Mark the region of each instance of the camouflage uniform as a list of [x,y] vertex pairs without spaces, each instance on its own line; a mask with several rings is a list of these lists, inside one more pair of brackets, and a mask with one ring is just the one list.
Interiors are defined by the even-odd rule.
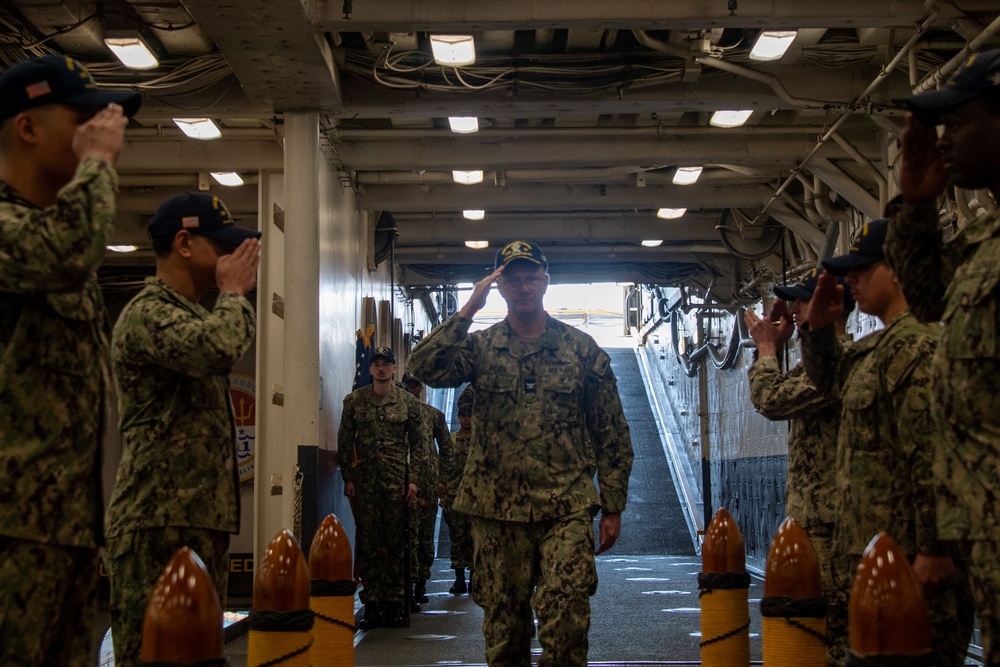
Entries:
[[418,493],[425,493],[419,482],[430,477],[428,449],[432,431],[424,418],[423,403],[404,390],[394,386],[390,394],[378,403],[372,384],[354,391],[345,397],[338,435],[338,454],[340,471],[344,480],[354,482],[356,494],[352,506],[357,524],[356,557],[363,585],[360,595],[362,602],[402,602],[404,598],[404,548],[406,524],[402,493],[406,479],[418,486]]
[[[413,373],[433,386],[458,386],[467,381],[473,383],[476,398],[472,414],[472,443],[453,509],[471,515],[474,547],[473,596],[483,610],[487,661],[492,666],[529,664],[533,605],[539,620],[538,636],[543,649],[538,665],[586,665],[590,617],[589,598],[597,588],[591,515],[601,507],[606,514],[624,511],[633,453],[609,357],[588,335],[548,317],[545,331],[537,339],[523,340],[514,334],[506,320],[483,331],[468,333],[472,320],[456,315],[434,330],[412,351],[409,361]],[[600,497],[593,482],[597,472]]]
[[[833,529],[836,517],[835,456],[841,407],[839,400],[819,392],[809,381],[802,363],[785,374],[780,370],[776,356],[766,356],[755,361],[749,371],[751,401],[760,414],[771,420],[789,420],[785,514],[798,520],[806,530],[820,563],[823,591],[828,603],[826,622],[827,637],[829,641],[827,664],[831,667],[838,667],[843,664],[848,639],[847,600],[841,588],[835,586],[833,572]],[[840,339],[846,344],[852,342],[849,335]]]
[[112,357],[119,400],[124,449],[108,511],[107,528],[109,542],[105,560],[111,582],[112,630],[118,667],[138,664],[144,615],[150,591],[175,551],[185,545],[196,550],[216,583],[221,604],[225,608],[229,533],[239,532],[240,500],[233,413],[226,376],[252,343],[255,332],[256,315],[249,300],[233,292],[221,291],[212,311],[189,301],[161,279],[147,278],[145,287],[123,310],[112,334]]
[[451,565],[452,569],[471,568],[473,551],[471,536],[471,528],[468,515],[455,511],[453,507],[471,444],[471,435],[462,435],[458,430],[452,433],[450,448],[442,452],[440,464],[440,476],[446,488],[444,511],[444,517],[449,527],[450,541]]
[[102,542],[101,443],[110,373],[107,367],[107,316],[96,276],[115,217],[116,172],[102,160],[93,157],[80,163],[72,180],[60,190],[56,204],[43,210],[21,198],[7,183],[0,182],[0,340],[2,346],[0,422],[0,665],[89,665],[93,618],[96,607],[98,548]]
[[927,593],[935,651],[934,666],[962,665],[973,625],[965,561],[937,536],[931,466],[937,430],[931,410],[931,355],[940,337],[939,328],[918,323],[907,310],[888,321],[884,330],[874,332],[846,348],[836,347],[831,328],[803,334],[803,359],[809,377],[820,391],[829,391],[841,398],[842,410],[836,456],[836,480],[839,503],[834,538],[836,554],[834,572],[845,592],[850,592],[854,570],[871,538],[885,530],[909,557],[952,555],[956,562],[956,574]]
[[968,223],[951,242],[945,244],[934,204],[898,206],[890,220],[886,251],[914,314],[922,322],[944,322],[943,333],[932,362],[936,413],[945,438],[935,450],[934,469],[938,528],[941,538],[971,543],[970,570],[987,664],[1000,666],[1000,555],[996,549],[1000,539],[1000,343],[997,287],[1000,283],[1000,212]]
[[426,423],[432,427],[433,439],[428,441],[428,464],[425,477],[418,481],[420,491],[418,496],[426,503],[416,511],[414,546],[416,551],[413,573],[416,578],[422,580],[429,580],[435,553],[434,534],[438,508],[439,458],[439,448],[442,452],[451,446],[451,440],[444,413],[431,405],[422,403]]

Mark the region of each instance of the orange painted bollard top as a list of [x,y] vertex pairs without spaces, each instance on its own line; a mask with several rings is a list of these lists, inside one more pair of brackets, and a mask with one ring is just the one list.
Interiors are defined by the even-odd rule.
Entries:
[[868,545],[855,574],[849,606],[850,651],[860,656],[888,655],[905,656],[919,656],[931,651],[931,630],[927,606],[922,587],[905,555],[891,537],[883,532],[876,536]]
[[290,531],[283,528],[269,544],[261,563],[257,568],[253,590],[253,610],[291,611],[309,608],[309,569],[298,543]]
[[224,657],[224,642],[222,610],[214,584],[199,556],[189,548],[184,547],[176,552],[155,585],[146,609],[140,658],[144,662],[190,664]]
[[770,597],[774,596],[798,599],[810,599],[823,597],[819,560],[803,527],[793,517],[787,517],[780,527],[770,545],[765,567],[765,596]]
[[745,548],[743,539],[737,523],[725,508],[719,508],[706,530],[705,538],[702,547],[702,573],[741,573],[746,572],[745,561]]
[[315,535],[310,549],[309,560],[310,575],[314,579],[332,581],[351,580],[353,576],[352,557],[351,545],[343,527],[335,515],[330,514],[324,520]]

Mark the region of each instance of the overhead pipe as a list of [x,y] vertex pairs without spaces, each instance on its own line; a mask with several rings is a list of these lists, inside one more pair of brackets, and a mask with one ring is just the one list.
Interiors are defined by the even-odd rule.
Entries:
[[[1000,31],[1000,14],[981,32],[968,43],[962,51],[936,70],[931,73],[913,89],[913,94],[917,94],[938,88],[949,76],[965,62],[968,57],[978,52],[981,47],[992,37]],[[935,8],[938,3],[934,3]]]
[[[605,136],[682,136],[715,135],[720,131],[715,127],[666,127],[659,123],[655,125],[628,127],[566,127],[504,128],[480,129],[477,133],[466,135],[457,135],[448,129],[438,128],[416,129],[412,128],[394,129],[382,129],[362,128],[356,129],[332,128],[328,131],[337,141],[420,139],[431,138],[473,141],[488,139],[520,138],[533,135],[543,138],[558,136],[580,137]],[[822,126],[752,126],[728,130],[726,135],[814,135],[823,130]]]

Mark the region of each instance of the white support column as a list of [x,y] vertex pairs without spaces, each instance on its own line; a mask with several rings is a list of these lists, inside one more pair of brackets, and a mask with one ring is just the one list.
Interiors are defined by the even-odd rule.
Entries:
[[[283,310],[280,370],[282,395],[280,411],[280,431],[265,423],[266,432],[275,436],[260,444],[261,455],[256,474],[255,558],[258,563],[269,541],[283,528],[294,530],[294,473],[299,445],[317,445],[319,441],[319,246],[318,232],[319,180],[318,159],[319,118],[317,113],[290,113],[285,115],[285,129],[283,195],[275,198],[284,202],[283,269]],[[266,369],[258,368],[258,372],[276,375],[274,358],[264,360]],[[271,309],[271,293],[260,295],[262,308]],[[264,386],[260,391],[264,400],[271,400],[272,386]]]

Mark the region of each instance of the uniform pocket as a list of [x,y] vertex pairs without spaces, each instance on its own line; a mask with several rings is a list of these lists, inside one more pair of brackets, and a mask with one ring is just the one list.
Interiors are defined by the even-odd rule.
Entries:
[[514,418],[513,412],[517,402],[518,378],[515,374],[494,374],[480,376],[475,384],[476,400],[475,410],[478,417],[488,421],[500,421]]
[[[993,258],[988,262],[975,259],[986,255],[987,250],[985,243],[972,261],[959,268],[946,294],[946,309],[942,318],[945,328],[942,343],[952,359],[994,358],[998,356],[997,332],[998,334],[996,292],[1000,279],[1000,267]],[[996,251],[1000,253],[1000,244],[990,244]]]
[[570,365],[561,365],[546,369],[546,374],[542,381],[542,386],[550,407],[547,411],[548,418],[554,423],[574,423],[580,420],[580,401],[579,394],[581,387],[579,367]]

